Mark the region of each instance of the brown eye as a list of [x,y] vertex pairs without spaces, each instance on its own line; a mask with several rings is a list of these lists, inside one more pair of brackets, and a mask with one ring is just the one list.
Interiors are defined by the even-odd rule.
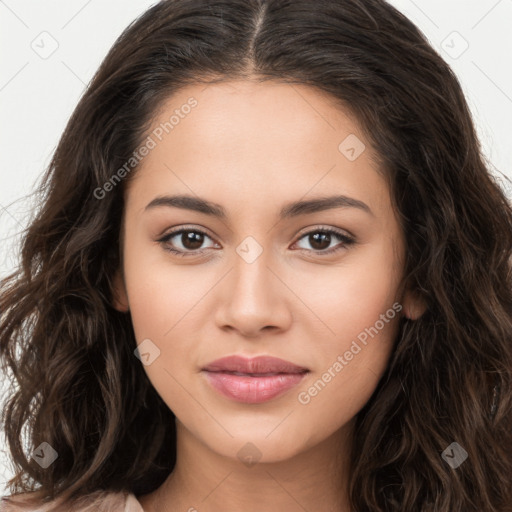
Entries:
[[[316,252],[320,254],[331,254],[346,247],[355,243],[354,239],[336,230],[329,228],[322,229],[318,229],[305,234],[298,240],[306,239],[312,249],[302,248],[304,250]],[[337,239],[342,242],[330,248],[332,242]]]
[[317,250],[324,250],[328,248],[331,242],[331,233],[320,232],[308,235],[308,240],[312,247]]
[[180,241],[185,248],[191,250],[195,250],[199,249],[204,242],[204,234],[198,232],[188,231],[182,231]]
[[184,228],[171,232],[157,241],[163,245],[165,250],[177,255],[183,256],[192,255],[197,254],[202,252],[202,247],[205,242],[205,239],[211,239],[207,234],[200,230],[196,229],[182,229]]

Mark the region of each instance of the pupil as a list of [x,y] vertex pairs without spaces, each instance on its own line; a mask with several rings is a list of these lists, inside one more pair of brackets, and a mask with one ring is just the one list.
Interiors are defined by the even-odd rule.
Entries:
[[182,242],[184,246],[188,249],[192,250],[200,248],[203,242],[203,236],[201,233],[193,232],[189,231],[182,234]]
[[[312,247],[320,250],[328,248],[330,244],[330,234],[328,233],[315,233],[317,234],[310,235],[310,240],[311,238],[313,239],[313,243],[311,243],[311,239],[310,242]],[[319,240],[321,240],[320,244],[321,246],[323,241],[324,242],[323,246],[319,247],[318,246]]]

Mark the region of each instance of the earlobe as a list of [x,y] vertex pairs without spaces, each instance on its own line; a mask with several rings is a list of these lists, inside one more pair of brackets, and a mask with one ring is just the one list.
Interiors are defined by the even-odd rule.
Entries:
[[126,288],[123,277],[121,274],[120,270],[117,270],[114,277],[113,281],[112,300],[112,306],[117,310],[121,312],[128,312],[129,310],[128,298],[127,295]]
[[403,312],[405,317],[411,320],[416,320],[423,315],[427,308],[426,303],[422,297],[417,293],[410,290],[406,290],[403,302]]

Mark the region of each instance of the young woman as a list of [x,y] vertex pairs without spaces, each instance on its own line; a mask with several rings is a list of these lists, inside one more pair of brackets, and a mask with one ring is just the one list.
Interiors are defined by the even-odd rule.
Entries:
[[466,101],[455,75],[412,23],[383,0],[170,0],[157,3],[125,30],[106,57],[71,118],[43,181],[44,199],[24,238],[21,266],[1,284],[0,355],[14,385],[1,418],[16,471],[0,510],[179,511],[494,512],[512,511],[512,271],[512,210],[485,162]]

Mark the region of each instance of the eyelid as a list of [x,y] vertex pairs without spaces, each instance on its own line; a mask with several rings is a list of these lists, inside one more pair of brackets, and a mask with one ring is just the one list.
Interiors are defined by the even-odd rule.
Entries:
[[211,238],[216,238],[212,235],[211,235],[208,229],[198,224],[179,224],[179,225],[167,228],[161,232],[162,233],[156,236],[160,239],[167,237],[171,234],[176,234],[182,231],[194,231],[203,233],[207,235]]
[[345,229],[340,228],[329,225],[314,224],[311,226],[309,226],[300,231],[296,236],[300,238],[306,234],[317,231],[325,231],[334,233],[338,235],[342,235],[355,241],[355,237],[352,233]]
[[[333,234],[341,240],[341,244],[336,245],[332,248],[324,250],[312,250],[299,248],[298,251],[316,254],[320,256],[333,254],[356,243],[356,237],[346,230],[324,225],[314,225],[303,229],[295,237],[292,247],[296,245],[301,239],[310,234],[318,232]],[[205,228],[191,225],[181,225],[159,237],[156,241],[164,245],[173,237],[187,231],[199,233],[204,235],[211,239],[215,244],[219,245],[215,238],[209,234]],[[164,247],[164,249],[178,256],[196,256],[201,254],[208,249],[198,249],[194,251],[185,251]]]
[[[216,241],[214,236],[210,235],[206,228],[201,227],[197,227],[197,225],[180,225],[166,232],[162,235],[158,237],[156,241],[165,244],[169,240],[180,233],[188,231],[202,234],[206,236],[212,240],[215,244],[220,245]],[[196,251],[187,251],[188,254],[197,254],[205,250],[200,249]]]

